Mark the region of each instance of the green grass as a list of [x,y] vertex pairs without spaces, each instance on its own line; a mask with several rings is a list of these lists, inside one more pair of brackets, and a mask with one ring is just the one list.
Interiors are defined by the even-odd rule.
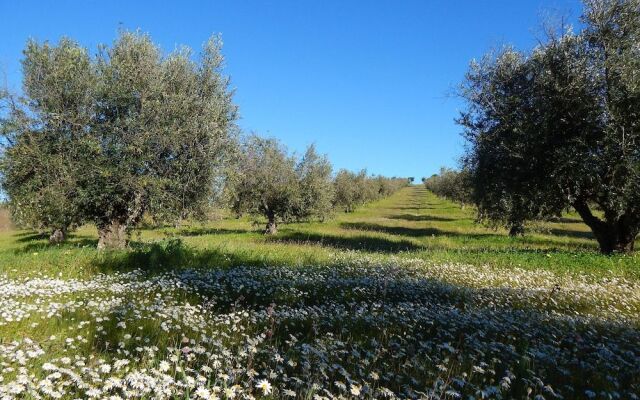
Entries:
[[[144,229],[133,232],[132,251],[103,254],[95,250],[96,240],[95,228],[86,226],[73,233],[67,244],[51,247],[46,240],[33,232],[12,230],[0,232],[0,270],[10,276],[20,276],[43,272],[69,277],[86,277],[98,272],[140,267],[153,269],[247,265],[308,265],[327,264],[338,255],[350,254],[374,256],[384,260],[390,256],[421,259],[435,263],[456,262],[505,268],[542,269],[564,274],[587,274],[597,276],[621,275],[635,279],[640,278],[640,257],[636,255],[605,256],[598,253],[597,244],[587,226],[575,215],[568,215],[557,222],[540,224],[535,231],[523,237],[511,238],[502,230],[494,230],[476,223],[474,209],[462,209],[457,204],[438,198],[421,187],[413,186],[402,190],[391,197],[363,207],[351,214],[339,213],[329,221],[281,225],[278,236],[264,236],[253,220],[228,218],[210,223],[186,225],[180,228]],[[170,254],[159,241],[179,237],[189,250],[178,255]]]
[[[441,398],[449,389],[471,394],[511,377],[513,386],[505,389],[504,398],[532,398],[549,390],[540,381],[564,392],[566,398],[582,398],[586,390],[603,390],[603,398],[626,386],[631,392],[640,388],[640,357],[636,357],[640,322],[640,256],[601,255],[587,227],[574,215],[567,215],[558,222],[541,224],[524,237],[510,238],[504,230],[493,230],[474,222],[474,210],[441,199],[417,185],[349,214],[340,213],[328,221],[282,225],[276,237],[261,234],[262,222],[231,218],[179,227],[135,230],[129,251],[97,252],[95,227],[85,226],[73,233],[67,243],[53,246],[35,232],[10,230],[0,233],[0,317],[0,360],[23,350],[12,349],[14,341],[29,350],[28,338],[42,348],[44,356],[25,362],[36,380],[45,377],[44,361],[61,364],[64,357],[79,357],[91,371],[99,370],[101,359],[113,366],[118,359],[130,359],[133,372],[153,368],[179,354],[173,366],[195,371],[212,363],[208,357],[190,357],[180,349],[188,339],[216,354],[224,349],[225,368],[241,368],[233,382],[255,396],[255,382],[245,374],[255,368],[260,378],[269,378],[280,390],[273,398],[283,398],[282,388],[294,386],[284,376],[302,378],[295,388],[299,398],[312,398],[315,382],[330,390],[346,376],[375,390],[378,381],[370,373],[379,374],[387,387],[407,398],[406,388],[433,389]],[[12,362],[13,370],[0,370],[5,383],[18,378],[17,362]],[[208,386],[226,387],[216,374],[205,373]],[[87,397],[85,391],[74,387],[63,398]],[[255,354],[244,350],[248,339],[259,344]],[[275,366],[274,356],[283,356],[294,364]],[[495,377],[483,377],[483,369],[494,371]],[[124,377],[124,371],[112,371],[113,376]],[[180,398],[194,398],[187,390]]]

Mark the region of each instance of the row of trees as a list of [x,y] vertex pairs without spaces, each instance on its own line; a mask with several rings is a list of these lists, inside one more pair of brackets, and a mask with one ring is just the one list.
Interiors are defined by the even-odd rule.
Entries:
[[459,203],[462,207],[473,202],[471,181],[471,177],[469,171],[465,170],[458,171],[444,167],[442,167],[437,175],[435,174],[428,178],[423,178],[422,181],[426,188],[437,195],[455,202]]
[[356,208],[364,204],[390,195],[411,182],[411,178],[399,178],[395,177],[389,178],[381,176],[368,176],[366,170],[362,170],[357,173],[342,169],[336,175],[334,185],[335,194],[334,203],[335,207],[346,212],[351,212]]
[[331,165],[326,156],[319,155],[314,146],[309,146],[301,158],[289,154],[284,146],[275,140],[251,136],[242,145],[237,168],[232,169],[225,189],[231,209],[239,215],[247,213],[265,217],[267,221],[265,233],[276,234],[280,222],[298,221],[314,219],[323,220],[330,216],[337,208],[351,213],[357,206],[388,196],[408,184],[408,180],[404,178],[388,178],[380,176],[368,176],[365,170],[355,173],[342,169],[333,177]]
[[582,21],[585,29],[578,33],[566,30],[550,34],[548,39],[528,54],[508,47],[472,63],[460,92],[468,106],[458,120],[469,144],[463,167],[470,172],[474,199],[481,217],[511,226],[521,226],[525,221],[556,216],[570,208],[575,209],[592,231],[604,253],[633,251],[635,240],[640,230],[640,73],[640,0],[586,0]]
[[284,146],[274,139],[265,139],[252,135],[242,146],[239,161],[240,168],[233,169],[226,188],[230,201],[231,209],[239,215],[246,213],[263,216],[267,219],[266,234],[276,234],[279,221],[301,220],[315,218],[323,219],[331,212],[333,196],[332,168],[326,156],[319,156],[313,145],[309,147],[301,159],[289,154]]
[[[474,177],[469,170],[464,168],[460,170],[451,169],[446,167],[441,167],[439,173],[435,174],[428,178],[423,178],[422,181],[426,188],[435,194],[445,199],[459,203],[462,209],[469,204],[475,204],[475,200],[474,181]],[[490,218],[480,212],[478,214],[478,220],[487,223],[495,228],[504,225],[509,229],[509,236],[519,236],[525,234],[525,230],[524,221],[515,221],[511,219],[506,220],[495,218]],[[478,210],[483,210],[479,207]]]
[[0,168],[2,188],[7,195],[14,220],[21,225],[49,232],[51,242],[63,242],[69,230],[86,223],[95,223],[99,235],[98,248],[121,248],[126,246],[129,232],[146,217],[157,223],[174,222],[188,218],[203,218],[211,206],[225,200],[235,212],[262,215],[268,220],[267,233],[276,233],[278,221],[324,218],[336,207],[349,209],[397,190],[397,180],[356,175],[359,187],[345,187],[343,177],[351,173],[342,171],[333,179],[331,163],[311,146],[301,159],[290,155],[278,141],[253,136],[241,141],[236,123],[237,108],[232,101],[233,92],[222,70],[221,42],[218,37],[211,38],[198,56],[186,47],[165,56],[148,36],[135,32],[122,32],[112,46],[102,46],[95,56],[70,39],[63,39],[56,45],[29,41],[23,53],[23,96],[0,92],[0,128],[4,139]]

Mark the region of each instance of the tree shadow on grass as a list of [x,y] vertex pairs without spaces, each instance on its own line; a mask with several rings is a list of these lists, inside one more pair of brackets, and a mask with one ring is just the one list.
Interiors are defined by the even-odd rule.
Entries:
[[90,247],[95,248],[97,245],[98,239],[90,236],[70,234],[63,243],[57,244],[51,244],[46,236],[39,235],[38,237],[31,238],[31,236],[24,236],[30,240],[22,240],[18,239],[17,242],[26,242],[27,244],[15,250],[15,253],[28,253],[38,251],[43,251],[56,248],[69,248]]
[[19,243],[24,243],[38,241],[47,239],[47,238],[46,234],[33,232],[20,232],[22,233],[17,233],[13,236],[17,237],[16,242]]
[[[355,222],[351,223],[348,222],[340,224],[342,229],[351,230],[377,232],[393,235],[420,238],[436,237],[440,236],[445,237],[454,237],[462,241],[462,246],[466,240],[476,242],[479,244],[487,240],[498,241],[503,248],[512,249],[514,243],[518,243],[523,246],[531,245],[548,246],[542,251],[554,251],[561,247],[566,247],[570,245],[563,242],[555,237],[550,237],[544,238],[528,236],[511,238],[505,234],[486,232],[481,232],[469,233],[445,230],[431,227],[423,228],[414,228],[398,226],[389,226],[373,223]],[[433,245],[428,242],[423,245],[430,249],[434,249]],[[463,246],[461,250],[466,252],[471,250]],[[527,251],[526,247],[522,247],[522,251]],[[589,238],[586,234],[583,238]]]
[[584,223],[580,218],[560,217],[558,218],[553,219],[549,222],[564,223],[569,223],[574,224],[572,223],[580,224],[584,224]]
[[445,217],[426,215],[400,214],[402,215],[392,215],[385,217],[388,219],[402,220],[420,222],[442,222],[459,221],[463,219],[460,219]]
[[244,251],[229,252],[220,247],[204,248],[196,248],[186,245],[178,238],[172,238],[150,243],[140,242],[130,243],[130,248],[126,250],[106,251],[102,253],[96,251],[96,256],[91,264],[100,271],[106,273],[128,271],[136,269],[154,273],[158,272],[188,269],[203,269],[218,268],[222,269],[237,266],[265,266],[265,259],[254,252]]
[[20,231],[13,233],[13,236],[16,237],[22,237],[34,235],[36,233],[33,231],[27,230],[25,231]]
[[306,232],[283,232],[278,235],[267,237],[268,241],[273,242],[317,245],[347,250],[355,250],[386,253],[395,253],[416,250],[423,248],[410,241],[401,239],[396,241],[384,238],[364,235],[346,236],[339,236]]
[[[130,249],[121,251],[96,252],[91,262],[91,266],[104,273],[129,271],[135,269],[151,272],[173,271],[185,269],[222,269],[241,266],[254,266],[259,267],[285,265],[289,261],[266,257],[258,252],[239,249],[228,251],[224,247],[196,248],[184,245],[180,239],[174,238],[151,243],[137,242],[131,243]],[[543,249],[503,246],[493,248],[485,247],[451,248],[431,241],[422,246],[407,240],[394,241],[384,238],[358,235],[353,237],[348,237],[296,232],[282,232],[277,236],[265,237],[268,242],[285,244],[323,246],[337,249],[394,254],[406,251],[415,251],[419,257],[419,251],[444,251],[469,255],[484,255],[491,257],[512,254],[544,257],[545,261],[550,253],[569,256],[579,254],[575,252],[552,246]],[[295,246],[291,251],[296,252]]]
[[575,238],[582,239],[588,239],[592,240],[595,239],[591,231],[582,231],[567,229],[554,228],[550,229],[550,233],[555,236],[562,236]]
[[438,210],[442,211],[447,210],[460,210],[460,207],[450,206],[441,206],[428,204],[428,205],[405,206],[384,207],[385,209],[392,210]]
[[394,235],[417,237],[421,237],[435,235],[444,235],[448,232],[435,228],[413,228],[398,226],[387,226],[379,224],[360,222],[346,222],[340,224],[340,227],[347,230],[355,230],[364,231],[379,232]]
[[257,230],[236,229],[216,228],[198,227],[196,228],[184,228],[179,231],[179,235],[184,236],[197,236],[216,235],[239,234],[259,232]]
[[406,206],[400,205],[398,206],[388,207],[388,209],[395,210],[414,210],[427,208],[429,207],[424,207],[419,205],[411,206]]

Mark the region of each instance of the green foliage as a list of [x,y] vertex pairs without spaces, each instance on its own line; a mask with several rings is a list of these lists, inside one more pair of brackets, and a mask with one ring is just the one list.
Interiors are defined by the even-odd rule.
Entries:
[[273,234],[277,233],[277,224],[282,221],[286,222],[314,218],[324,219],[330,211],[333,195],[331,184],[331,166],[326,157],[318,155],[314,147],[310,146],[301,160],[289,154],[286,148],[275,139],[266,139],[251,135],[243,145],[238,164],[239,168],[229,183],[228,188],[230,194],[232,210],[239,215],[246,213],[264,216],[268,221],[266,233]]
[[100,234],[99,247],[122,247],[126,242],[128,231],[140,223],[144,214],[158,221],[173,221],[193,215],[203,215],[212,198],[215,180],[232,145],[236,108],[232,102],[228,79],[222,75],[221,41],[216,36],[207,42],[198,60],[194,61],[190,50],[185,48],[164,56],[148,36],[137,33],[123,32],[111,47],[103,46],[95,58],[90,58],[87,51],[68,39],[62,39],[57,46],[32,41],[27,44],[23,63],[25,98],[13,103],[3,129],[9,144],[2,158],[3,184],[19,221],[46,229],[67,229],[81,222],[95,222]]
[[489,55],[479,62],[473,62],[460,92],[469,105],[458,121],[465,128],[465,136],[471,144],[464,163],[472,175],[474,196],[481,217],[516,227],[527,220],[556,217],[569,207],[573,207],[592,230],[603,252],[632,251],[640,226],[640,113],[640,85],[636,75],[640,64],[640,50],[637,45],[640,35],[640,3],[636,0],[618,1],[596,0],[587,2],[584,14],[585,29],[577,34],[570,32],[554,35],[528,55],[508,48],[495,56]]
[[10,200],[9,204],[14,220],[20,225],[51,233],[57,230],[64,232],[84,221],[77,198],[79,194],[78,179],[85,168],[76,161],[85,154],[86,149],[80,143],[82,137],[86,136],[85,129],[91,118],[92,94],[95,78],[87,51],[71,40],[63,38],[56,47],[29,41],[24,51],[23,69],[24,73],[24,93],[27,98],[18,98],[7,93],[3,97],[6,114],[2,121],[2,130],[6,144],[0,166],[2,170],[2,185]]
[[334,194],[334,187],[331,179],[332,171],[332,166],[328,159],[325,155],[319,155],[316,150],[314,145],[310,145],[307,149],[304,155],[296,167],[296,172],[298,176],[300,188],[300,198],[295,213],[299,219],[307,219],[315,217],[323,219],[332,213]]
[[366,169],[356,173],[343,169],[336,174],[334,181],[335,193],[334,206],[348,212],[353,212],[357,207],[378,199],[389,196],[401,188],[409,184],[409,180],[402,178],[389,178],[381,176],[375,176],[371,177],[367,176]]
[[350,171],[342,169],[337,174],[334,180],[335,194],[335,203],[336,207],[343,208],[345,212],[352,212],[360,200],[358,197],[357,188],[355,184],[357,181],[357,175]]
[[439,174],[435,174],[428,178],[423,178],[422,181],[426,188],[439,196],[464,205],[472,203],[472,189],[469,171],[465,170],[457,171],[443,167],[441,167]]
[[392,177],[390,178],[379,175],[374,177],[373,177],[368,180],[368,185],[373,188],[373,195],[365,200],[365,202],[373,201],[390,196],[402,188],[407,186],[410,184],[410,180],[403,178]]

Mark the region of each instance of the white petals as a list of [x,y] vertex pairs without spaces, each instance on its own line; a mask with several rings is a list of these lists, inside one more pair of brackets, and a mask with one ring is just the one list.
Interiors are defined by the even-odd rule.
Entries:
[[[639,390],[640,350],[632,344],[640,341],[640,283],[622,277],[596,278],[584,276],[562,276],[542,271],[508,270],[457,264],[432,264],[400,257],[381,260],[359,254],[333,260],[331,266],[299,267],[245,267],[150,274],[139,271],[99,275],[87,280],[67,280],[43,278],[12,280],[0,275],[0,326],[21,326],[36,332],[50,322],[62,327],[53,337],[48,332],[40,342],[19,336],[0,340],[0,397],[141,399],[148,398],[250,399],[256,397],[329,399],[342,397],[383,398],[509,398],[512,393],[529,391],[530,397],[590,396],[630,397]],[[592,389],[590,381],[579,381],[577,364],[611,387]],[[550,373],[561,374],[562,386],[548,380]]]

